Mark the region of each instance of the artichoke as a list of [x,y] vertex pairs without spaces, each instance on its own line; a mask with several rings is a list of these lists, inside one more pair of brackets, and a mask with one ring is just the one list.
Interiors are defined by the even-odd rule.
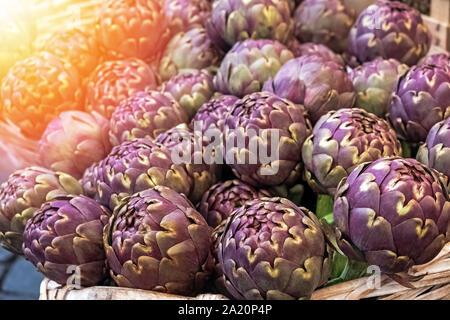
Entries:
[[408,66],[400,63],[394,59],[385,60],[381,58],[378,58],[349,71],[349,77],[352,82],[356,92],[356,96],[355,107],[363,109],[380,117],[384,117],[388,113],[392,95],[396,89],[397,83],[400,77],[408,71]]
[[211,14],[211,4],[209,1],[201,0],[164,0],[164,11],[172,33],[175,34],[181,31],[191,29],[195,27],[200,27],[205,26],[207,20]]
[[324,236],[318,224],[307,209],[298,207],[288,200],[281,198],[263,198],[247,202],[233,212],[220,239],[217,252],[219,261],[223,272],[223,282],[229,294],[236,299],[266,300],[283,299],[302,299],[309,298],[314,290],[327,281],[330,269],[328,251]]
[[83,192],[81,187],[77,180],[71,176],[64,173],[57,173],[43,168],[35,167],[31,167],[14,172],[7,181],[2,184],[0,188],[0,242],[4,248],[18,254],[22,254],[22,235],[27,221],[32,217],[34,212],[40,208],[42,204],[52,197],[63,194],[80,194]]
[[450,117],[446,120],[438,123],[432,127],[424,144],[419,149],[417,156],[417,160],[429,167],[437,170],[442,173],[448,178],[450,179]]
[[168,80],[178,74],[183,69],[204,69],[218,67],[222,58],[222,54],[213,44],[209,39],[205,29],[201,27],[196,27],[185,32],[181,32],[177,34],[171,39],[166,48],[161,59],[159,69],[159,75],[162,81]]
[[236,179],[234,180],[229,180],[222,183],[219,183],[211,187],[203,196],[201,201],[197,206],[198,211],[200,212],[211,227],[215,228],[228,218],[234,210],[244,205],[248,201],[270,196],[269,192],[264,190],[258,190]]
[[96,200],[102,205],[107,207],[113,210],[120,200],[137,192],[151,188],[157,185],[162,185],[167,186],[180,193],[190,195],[193,183],[185,168],[182,164],[175,164],[171,157],[171,152],[167,148],[148,139],[142,138],[138,138],[131,141],[126,141],[119,145],[114,147],[109,155],[104,159],[88,168],[85,172],[82,179],[82,185],[86,195]]
[[92,71],[97,67],[101,59],[100,49],[95,37],[83,30],[75,28],[75,29],[61,31],[51,35],[41,46],[41,50],[45,50],[61,58],[69,61],[78,71],[81,77],[88,77]]
[[431,37],[428,29],[419,12],[398,1],[378,1],[363,11],[358,18],[350,33],[349,40],[349,51],[362,62],[370,61],[379,56],[385,59],[393,58],[401,62],[411,66],[417,63],[419,59],[426,55],[430,48]]
[[76,267],[73,280],[82,286],[92,286],[98,284],[106,276],[105,253],[103,243],[103,229],[111,215],[109,211],[91,199],[84,196],[65,195],[53,199],[42,206],[27,223],[23,237],[24,241],[23,248],[25,258],[35,265],[39,271],[51,280],[63,285],[68,284],[74,272],[72,268]]
[[171,158],[174,163],[182,165],[190,178],[192,182],[191,192],[187,196],[194,204],[201,200],[202,196],[209,188],[220,180],[222,171],[222,156],[219,164],[214,157],[214,152],[210,154],[207,148],[209,144],[204,140],[199,140],[197,136],[192,132],[186,124],[182,124],[167,131],[159,135],[154,141],[164,146],[171,152]]
[[355,94],[353,86],[343,66],[333,61],[326,60],[320,56],[313,54],[309,54],[304,56],[288,61],[278,72],[273,79],[269,79],[264,85],[263,89],[295,103],[304,105],[310,116],[311,121],[314,123],[323,115],[329,111],[352,107],[355,100]]
[[129,141],[138,138],[145,138],[154,139],[157,135],[182,123],[188,123],[188,117],[186,113],[177,102],[168,96],[156,91],[141,91],[122,101],[120,105],[114,110],[110,122],[110,130],[109,134],[112,145],[118,145],[125,141]]
[[436,171],[430,169],[413,159],[385,158],[369,163],[361,164],[346,178],[342,180],[336,193],[334,208],[334,220],[338,231],[338,244],[342,251],[351,259],[365,261],[370,265],[380,266],[381,271],[390,274],[405,272],[413,265],[423,264],[433,259],[440,251],[450,236],[450,205],[449,196]]
[[157,78],[149,66],[141,60],[135,59],[129,59],[125,60],[108,61],[98,66],[90,76],[87,85],[86,110],[91,111],[96,111],[102,115],[109,119],[114,111],[121,101],[126,99],[139,91],[143,91],[156,89],[157,85]]
[[[304,142],[311,132],[311,124],[303,106],[281,98],[272,93],[264,92],[247,95],[236,102],[227,117],[224,130],[225,160],[227,164],[231,166],[234,174],[241,180],[255,187],[278,186],[282,185],[289,187],[296,183],[302,172],[301,149]],[[264,148],[268,159],[263,158]]]
[[91,114],[79,111],[67,111],[62,113],[49,124],[39,143],[40,162],[42,166],[53,170],[67,173],[78,179],[81,178],[85,170],[94,163],[103,159],[108,155],[111,150],[111,145],[108,138],[109,126],[108,120],[95,112]]
[[157,187],[134,194],[122,200],[105,228],[104,237],[104,244],[111,275],[117,284],[122,287],[129,287],[185,295],[193,295],[201,290],[208,279],[212,270],[211,241],[211,230],[201,215],[196,211],[185,197],[166,187]]
[[426,56],[419,61],[418,66],[423,66],[428,64],[443,68],[449,71],[450,71],[450,54],[446,52],[447,53],[440,53]]
[[356,15],[355,11],[341,0],[305,0],[296,9],[294,15],[295,36],[302,42],[310,42],[319,43],[327,46],[334,51],[339,53],[347,51],[348,45],[348,39],[349,33],[356,19]]
[[114,59],[137,58],[149,63],[156,61],[160,55],[170,38],[170,34],[169,23],[164,12],[164,0],[108,0],[102,2],[101,7],[97,15],[96,31],[98,39],[107,57]]
[[288,1],[266,0],[218,0],[213,2],[211,16],[206,22],[206,29],[211,40],[220,48],[226,52],[236,43],[249,39],[269,39],[276,40],[282,43],[286,43],[291,36],[293,29],[293,21],[291,15],[291,10]]
[[264,82],[275,75],[286,62],[294,58],[292,52],[279,42],[271,40],[255,40],[250,39],[236,43],[230,51],[226,54],[214,79],[214,83],[216,90],[224,94],[229,94],[241,97],[251,93],[261,91]]
[[349,175],[355,167],[362,163],[376,160],[380,158],[392,156],[400,156],[402,149],[395,132],[386,120],[381,119],[361,109],[355,108],[353,109],[343,109],[336,111],[331,111],[320,119],[314,127],[313,132],[304,143],[302,152],[305,169],[305,175],[308,182],[315,192],[333,196],[340,181]]
[[428,133],[432,126],[438,122],[447,118],[450,116],[450,73],[445,69],[440,68],[433,65],[423,65],[425,66],[411,68],[404,76],[400,78],[396,91],[392,98],[389,117],[400,138],[412,143],[424,142]]
[[203,103],[207,102],[215,92],[213,81],[213,76],[208,70],[184,70],[184,71],[163,84],[161,90],[163,92],[170,94],[181,106],[190,118],[192,118]]
[[202,105],[191,122],[190,127],[194,130],[198,130],[199,127],[203,137],[204,136],[207,135],[207,131],[212,134],[214,129],[221,133],[222,133],[224,129],[224,124],[228,113],[238,99],[237,97],[229,95],[222,95],[218,97],[210,100]]
[[325,59],[326,60],[330,60],[344,66],[345,64],[343,57],[341,55],[337,54],[330,49],[324,45],[310,42],[304,43],[300,43],[297,39],[293,38],[286,46],[291,50],[295,57],[299,57],[310,54],[315,54]]
[[24,135],[29,138],[39,139],[46,127],[48,123],[63,111],[81,109],[83,106],[84,92],[81,86],[81,80],[76,68],[66,61],[45,51],[17,63],[11,68],[9,72],[3,79],[1,85],[1,90],[0,113],[19,127]]

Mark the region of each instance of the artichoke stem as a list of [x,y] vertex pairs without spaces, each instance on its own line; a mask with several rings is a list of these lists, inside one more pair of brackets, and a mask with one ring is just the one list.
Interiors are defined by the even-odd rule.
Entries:
[[412,150],[411,145],[407,142],[403,140],[401,140],[402,152],[403,157],[406,158],[411,158],[412,156]]
[[330,280],[327,284],[327,286],[334,285],[339,283],[361,278],[367,274],[368,263],[364,262],[351,260],[335,251],[333,255],[332,270]]
[[334,200],[331,196],[322,194],[319,194],[318,196],[316,210],[316,215],[317,215],[319,219],[324,218],[328,221],[326,222],[332,223],[333,221],[333,212]]

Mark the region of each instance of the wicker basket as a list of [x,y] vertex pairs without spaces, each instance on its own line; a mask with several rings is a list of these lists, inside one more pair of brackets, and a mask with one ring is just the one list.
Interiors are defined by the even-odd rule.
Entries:
[[[423,276],[422,279],[413,283],[414,288],[408,288],[403,286],[386,276],[382,276],[380,280],[380,286],[376,289],[369,289],[367,285],[369,281],[372,283],[371,279],[367,278],[363,278],[320,289],[313,293],[312,300],[356,300],[365,299],[396,300],[450,300],[450,243],[448,243],[434,260],[424,265],[412,267],[410,273],[415,276]],[[225,296],[209,294],[204,294],[193,298],[135,289],[112,287],[93,287],[76,290],[70,290],[46,279],[41,283],[40,300],[47,300],[166,300],[226,300]]]

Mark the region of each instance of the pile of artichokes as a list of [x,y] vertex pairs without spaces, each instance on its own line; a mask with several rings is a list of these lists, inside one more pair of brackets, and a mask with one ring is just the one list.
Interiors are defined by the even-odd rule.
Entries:
[[[81,29],[63,30],[13,66],[0,82],[0,120],[19,129],[37,148],[34,165],[14,172],[0,187],[0,243],[8,250],[23,256],[48,278],[73,289],[104,284],[189,296],[207,292],[220,293],[232,299],[307,299],[321,287],[367,274],[368,266],[378,266],[383,273],[404,283],[415,280],[407,275],[412,266],[430,262],[450,239],[450,56],[446,53],[429,55],[431,36],[418,11],[398,1],[371,1],[321,0],[152,0],[144,1],[106,0],[99,11],[94,32]],[[348,265],[345,277],[339,271],[343,261]]]

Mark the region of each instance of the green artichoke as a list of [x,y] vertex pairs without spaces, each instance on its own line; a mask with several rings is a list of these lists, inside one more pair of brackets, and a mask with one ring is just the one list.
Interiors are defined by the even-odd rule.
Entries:
[[407,271],[411,266],[427,263],[433,259],[450,239],[450,206],[449,195],[440,178],[438,172],[425,166],[414,159],[390,158],[383,158],[370,163],[361,164],[346,178],[341,181],[335,196],[334,213],[334,219],[338,232],[337,242],[342,251],[351,259],[365,261],[370,265],[378,266],[382,272],[393,274]]
[[160,62],[159,69],[160,80],[165,81],[175,76],[183,69],[213,69],[218,67],[222,58],[223,53],[216,48],[208,37],[205,29],[201,27],[197,27],[184,32],[184,31],[177,34],[172,38],[166,47]]
[[305,176],[309,184],[317,193],[326,194],[333,196],[340,181],[351,173],[355,167],[362,163],[376,160],[380,158],[392,156],[400,156],[402,149],[395,132],[386,120],[381,119],[361,109],[355,108],[351,109],[343,109],[336,111],[332,111],[322,117],[315,125],[312,134],[304,143],[302,153],[305,166]]
[[305,299],[309,298],[314,290],[328,280],[330,269],[330,261],[325,238],[317,221],[307,209],[298,207],[287,199],[279,198],[263,198],[247,202],[233,212],[218,243],[217,255],[223,272],[223,282],[229,295],[236,299],[267,300]]
[[70,284],[70,285],[91,286],[97,285],[106,276],[105,251],[103,245],[103,229],[111,214],[108,210],[86,196],[65,195],[52,199],[35,212],[32,218],[28,220],[23,237],[24,241],[23,248],[25,258],[35,265],[39,271],[51,280],[63,285]]
[[408,71],[408,66],[400,63],[394,59],[385,60],[381,58],[378,58],[349,71],[349,77],[352,82],[356,92],[356,98],[355,107],[363,109],[380,117],[385,117],[389,110],[392,94],[395,92],[398,81],[402,75]]
[[211,230],[203,218],[185,197],[168,188],[159,186],[135,194],[122,200],[104,230],[104,243],[111,276],[119,286],[186,295],[193,295],[202,290],[212,271],[213,263],[211,252]]
[[72,194],[77,195],[83,192],[81,186],[77,180],[68,174],[62,173],[57,173],[43,168],[35,167],[30,167],[25,169],[14,172],[7,181],[2,184],[0,188],[0,242],[4,248],[18,254],[22,254],[22,235],[27,221],[32,217],[34,212],[39,209],[44,202],[58,195],[65,194]]
[[236,43],[230,51],[226,54],[214,79],[214,83],[216,90],[224,94],[230,94],[238,97],[242,97],[251,93],[261,91],[264,82],[270,78],[275,76],[281,67],[288,61],[294,58],[292,52],[279,42],[271,40],[257,40],[249,39],[242,42]]

